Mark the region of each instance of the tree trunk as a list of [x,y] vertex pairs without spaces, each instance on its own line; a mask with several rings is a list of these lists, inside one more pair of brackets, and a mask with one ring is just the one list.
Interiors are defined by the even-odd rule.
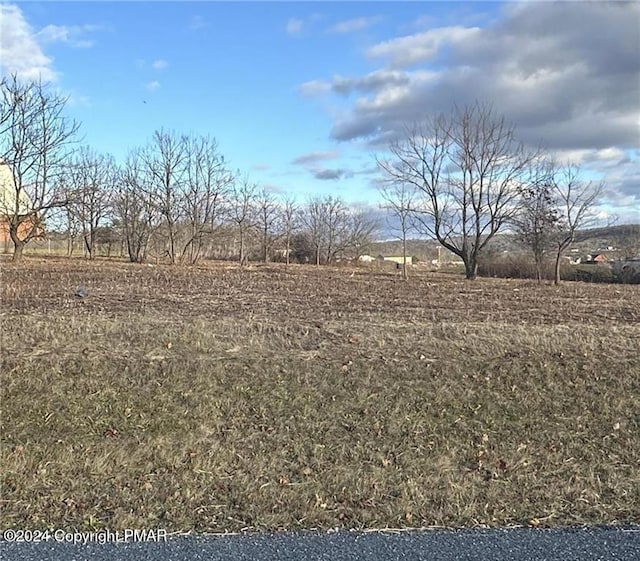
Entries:
[[89,260],[92,260],[94,257],[94,252],[92,235],[90,233],[84,235],[84,243],[86,252],[86,256],[87,254]]
[[316,250],[316,266],[319,266],[320,264],[320,247],[317,247]]
[[10,233],[10,237],[14,245],[14,250],[13,254],[12,261],[17,262],[22,260],[24,247],[26,244],[24,240],[20,239],[18,232],[19,224],[10,224],[9,233]]
[[403,233],[403,279],[406,280],[408,279],[407,260],[406,236],[406,234]]
[[468,258],[464,260],[465,267],[465,271],[466,279],[471,280],[475,280],[477,277],[477,267],[478,269],[477,262],[474,260],[476,259]]
[[263,237],[263,261],[265,264],[268,263],[268,232],[265,230]]
[[289,265],[290,263],[290,235],[291,234],[287,233],[286,244],[286,265]]
[[169,256],[171,265],[175,265],[176,263],[175,239],[175,234],[173,231],[173,227],[171,227],[170,234],[169,238],[170,238]]
[[555,274],[554,283],[555,285],[559,285],[561,280],[560,275],[560,270],[561,252],[559,249],[556,256],[555,265]]
[[240,253],[239,258],[240,262],[240,266],[244,265],[245,258],[244,253],[244,234],[241,230],[240,235]]
[[14,240],[14,251],[12,259],[12,261],[17,262],[22,260],[23,258],[23,252],[25,244],[24,242],[20,241],[16,243]]

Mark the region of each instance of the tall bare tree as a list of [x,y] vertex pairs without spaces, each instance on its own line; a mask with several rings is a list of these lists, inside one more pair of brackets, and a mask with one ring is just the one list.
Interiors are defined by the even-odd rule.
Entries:
[[69,189],[68,193],[69,209],[75,216],[80,226],[86,255],[91,259],[95,256],[96,234],[99,227],[106,219],[111,208],[118,173],[113,157],[96,153],[87,147],[82,147],[75,156],[69,168]]
[[403,277],[406,281],[408,277],[407,256],[407,238],[409,233],[413,227],[412,217],[415,210],[414,207],[416,195],[415,187],[403,181],[392,180],[381,183],[379,190],[384,201],[381,206],[389,212],[391,216],[387,221],[388,226],[399,235],[402,243],[403,269]]
[[348,253],[357,258],[361,255],[366,252],[379,228],[379,224],[377,220],[371,218],[366,211],[356,208],[348,208],[346,219],[346,228],[343,236],[339,243],[338,253]]
[[556,251],[554,284],[558,285],[561,280],[561,274],[560,265],[563,253],[568,249],[575,240],[576,232],[580,229],[586,228],[594,224],[596,220],[593,210],[602,194],[604,187],[604,182],[587,181],[580,179],[580,166],[567,164],[555,170],[552,181],[552,190],[557,206],[558,226],[555,236],[555,243]]
[[505,118],[496,116],[490,106],[475,103],[471,106],[455,109],[450,116],[441,115],[425,120],[406,129],[404,139],[390,145],[391,159],[377,159],[378,166],[386,178],[412,185],[422,197],[415,211],[416,223],[423,232],[434,238],[444,247],[462,259],[467,279],[476,279],[478,257],[491,239],[512,217],[517,208],[517,200],[521,186],[527,182],[531,164],[537,155],[525,150],[524,145],[516,141],[514,127],[506,123]]
[[47,85],[40,82],[23,83],[14,75],[0,79],[0,165],[7,165],[9,173],[5,173],[5,184],[0,201],[0,214],[6,216],[9,224],[9,234],[14,245],[13,260],[20,260],[26,244],[43,233],[45,221],[50,213],[67,205],[63,181],[65,169],[80,125],[65,116],[64,111],[67,99],[52,91]]
[[536,271],[536,278],[539,284],[542,279],[542,270],[545,258],[548,252],[553,249],[555,240],[559,230],[560,224],[556,195],[552,181],[554,172],[553,165],[547,161],[542,160],[535,167],[534,174],[530,183],[522,187],[517,212],[511,222],[517,240],[533,254]]
[[283,199],[281,210],[281,219],[283,227],[285,246],[285,254],[286,264],[289,265],[290,261],[292,235],[299,225],[300,213],[299,215],[300,210],[296,201],[292,196],[288,196]]
[[80,237],[82,229],[79,218],[73,208],[71,203],[64,208],[64,221],[67,237],[67,257],[72,257],[76,241]]
[[315,261],[317,266],[322,262],[329,264],[335,262],[336,258],[348,251],[356,252],[371,242],[372,235],[377,229],[377,223],[369,218],[365,213],[356,209],[351,209],[338,197],[329,196],[321,197],[316,196],[309,199],[302,215],[302,220],[308,235],[315,249]]
[[230,195],[231,199],[229,205],[229,218],[234,225],[239,239],[239,262],[241,266],[246,265],[247,255],[247,241],[248,235],[255,224],[255,205],[258,189],[257,185],[251,182],[246,175],[241,177],[237,175],[233,183]]
[[326,227],[326,206],[321,197],[315,196],[309,198],[305,207],[304,211],[301,216],[304,225],[309,235],[309,239],[314,247],[315,261],[316,266],[319,266],[321,261],[321,253],[327,242]]
[[257,193],[256,200],[256,226],[259,231],[261,247],[261,255],[264,263],[268,262],[273,245],[277,240],[281,233],[281,215],[278,202],[275,196],[264,187]]
[[186,221],[187,231],[187,236],[182,249],[181,260],[188,259],[191,264],[195,264],[202,254],[206,239],[219,229],[224,208],[224,201],[234,177],[226,167],[224,158],[219,151],[217,141],[210,137],[189,137],[186,142],[187,161],[186,184],[184,196],[181,201],[182,207],[182,215]]
[[175,265],[178,255],[178,228],[182,215],[183,201],[186,181],[188,156],[187,143],[187,138],[172,132],[161,130],[155,132],[149,145],[140,153],[149,179],[147,186],[152,200],[163,220],[162,226],[166,241],[166,253],[171,263]]
[[325,232],[324,237],[326,243],[325,248],[325,262],[328,264],[333,262],[339,253],[345,249],[349,235],[349,213],[347,207],[339,197],[327,196],[322,199],[324,227]]
[[158,223],[158,211],[151,197],[147,174],[139,150],[134,150],[128,155],[127,160],[119,175],[114,201],[114,207],[115,217],[122,230],[126,245],[130,262],[142,262],[146,259],[147,250],[152,235]]

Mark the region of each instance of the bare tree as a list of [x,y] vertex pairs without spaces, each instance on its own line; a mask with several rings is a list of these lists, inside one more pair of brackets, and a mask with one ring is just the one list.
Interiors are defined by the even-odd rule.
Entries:
[[636,224],[629,224],[621,227],[621,237],[622,239],[620,245],[621,254],[624,259],[631,259],[640,257],[640,225]]
[[97,154],[87,147],[82,147],[69,167],[70,184],[68,193],[69,207],[70,212],[75,215],[80,226],[86,254],[91,260],[95,255],[96,233],[102,222],[106,219],[112,203],[117,174],[115,162],[112,156]]
[[544,258],[553,247],[559,227],[559,217],[556,196],[552,182],[553,170],[552,165],[542,160],[535,168],[533,180],[521,189],[521,195],[518,205],[518,210],[511,222],[516,238],[522,245],[531,251],[534,257],[537,283],[541,283]]
[[53,92],[41,82],[21,83],[14,74],[12,77],[4,77],[0,82],[0,165],[8,167],[8,172],[3,174],[5,183],[9,183],[2,191],[0,202],[0,214],[6,216],[9,224],[9,233],[14,246],[13,260],[21,260],[26,243],[43,234],[45,221],[50,213],[67,205],[63,181],[63,177],[73,144],[80,125],[64,116],[64,111],[67,99]]
[[558,226],[555,238],[556,251],[554,284],[558,285],[561,280],[560,262],[563,254],[575,240],[576,232],[595,223],[596,219],[592,211],[604,189],[604,182],[585,181],[580,179],[580,169],[578,165],[567,164],[556,170],[552,180],[552,189],[558,209]]
[[379,168],[388,179],[412,185],[422,195],[414,215],[421,230],[438,241],[444,247],[462,259],[467,279],[476,279],[478,257],[491,239],[512,217],[517,208],[517,200],[521,185],[526,183],[531,164],[537,155],[526,151],[523,145],[515,140],[514,128],[506,123],[504,118],[494,116],[491,107],[476,103],[470,107],[456,109],[449,118],[441,115],[416,124],[406,130],[406,138],[389,146],[393,160],[377,160]]
[[307,232],[309,240],[313,246],[316,266],[319,266],[321,262],[321,254],[323,249],[327,244],[327,231],[326,227],[327,219],[326,214],[327,212],[326,203],[321,197],[315,196],[309,198],[302,214],[301,218]]
[[300,210],[294,198],[290,196],[284,199],[281,209],[281,219],[284,231],[285,249],[285,253],[286,265],[290,264],[291,243],[292,235],[299,224],[299,214]]
[[402,243],[403,269],[403,277],[405,281],[408,277],[407,256],[407,238],[408,234],[413,227],[412,217],[415,209],[414,208],[416,193],[414,186],[402,181],[393,180],[382,183],[379,189],[384,202],[381,206],[391,214],[391,219],[386,220],[389,226],[393,231],[398,233]]
[[322,261],[328,264],[334,262],[338,256],[349,250],[355,251],[371,242],[371,237],[377,228],[377,224],[366,216],[364,212],[348,208],[339,197],[327,196],[310,198],[302,216],[302,220],[315,250],[315,261],[318,266]]
[[349,235],[348,210],[342,200],[338,197],[327,196],[322,200],[325,236],[326,243],[325,250],[325,262],[328,264],[333,262],[339,253],[345,249]]
[[181,200],[182,208],[182,215],[185,219],[188,230],[187,237],[182,249],[181,260],[188,258],[191,264],[195,264],[202,254],[205,240],[215,232],[220,226],[220,221],[224,208],[224,200],[228,194],[228,190],[233,180],[233,176],[226,168],[224,158],[219,152],[216,139],[208,137],[188,138],[186,142],[187,164],[185,193]]
[[151,199],[145,169],[138,150],[130,152],[124,166],[119,175],[117,190],[115,195],[114,208],[116,220],[121,225],[122,233],[126,243],[127,251],[130,262],[144,262],[151,236],[158,222],[158,214],[154,203]]
[[256,195],[256,226],[259,231],[261,247],[261,255],[264,263],[268,263],[271,250],[278,237],[281,224],[281,215],[276,197],[264,188]]
[[375,234],[378,231],[379,225],[377,221],[373,219],[363,210],[355,208],[349,208],[346,217],[346,227],[343,231],[345,235],[339,240],[337,253],[348,253],[357,258],[365,252],[372,242]]
[[247,239],[248,234],[255,223],[255,201],[257,194],[257,185],[251,182],[247,176],[237,177],[232,184],[229,216],[231,221],[235,226],[239,239],[239,262],[242,267],[247,261],[246,249]]
[[80,235],[82,228],[77,214],[73,209],[71,203],[64,208],[64,220],[67,236],[67,256],[70,257],[73,255],[74,248],[76,241]]
[[161,130],[155,132],[149,145],[141,152],[141,158],[144,163],[149,180],[147,184],[150,197],[163,219],[163,229],[166,239],[166,253],[171,263],[176,264],[178,252],[178,228],[182,215],[183,201],[187,170],[188,155],[187,150],[187,138],[176,134]]

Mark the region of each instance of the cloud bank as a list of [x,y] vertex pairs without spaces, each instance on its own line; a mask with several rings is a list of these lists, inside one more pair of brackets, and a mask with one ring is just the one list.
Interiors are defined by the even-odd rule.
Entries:
[[572,159],[606,176],[611,199],[640,207],[640,4],[625,2],[578,2],[540,3],[508,3],[497,18],[486,27],[447,26],[433,28],[379,42],[366,48],[363,56],[370,62],[377,62],[382,66],[366,75],[321,77],[301,85],[300,92],[307,96],[339,96],[347,105],[347,109],[333,115],[330,137],[337,142],[355,141],[378,150],[400,136],[405,125],[436,113],[449,113],[453,105],[467,105],[475,101],[488,102],[516,126],[518,137],[531,146],[541,144],[560,158]]

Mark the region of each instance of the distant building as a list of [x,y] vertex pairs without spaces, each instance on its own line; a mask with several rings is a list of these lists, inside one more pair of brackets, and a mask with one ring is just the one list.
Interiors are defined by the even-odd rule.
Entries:
[[[384,256],[384,261],[394,262],[395,263],[400,264],[404,264],[404,257],[402,256]],[[414,260],[413,256],[411,256],[407,255],[406,260],[406,261],[408,265],[412,265]]]
[[358,261],[361,262],[367,263],[371,263],[376,261],[376,258],[372,256],[368,255],[362,255],[358,257]]
[[[10,226],[10,218],[15,215],[17,209],[19,215],[30,215],[33,207],[30,199],[24,191],[20,194],[18,207],[16,210],[16,191],[14,179],[12,171],[6,163],[0,159],[0,246],[1,244],[6,252],[12,243],[9,230]],[[33,224],[33,219],[27,219],[21,223],[18,229],[18,236],[22,238],[26,236],[31,229]]]
[[596,263],[607,263],[610,261],[606,254],[602,253],[597,253],[591,255],[590,261]]

